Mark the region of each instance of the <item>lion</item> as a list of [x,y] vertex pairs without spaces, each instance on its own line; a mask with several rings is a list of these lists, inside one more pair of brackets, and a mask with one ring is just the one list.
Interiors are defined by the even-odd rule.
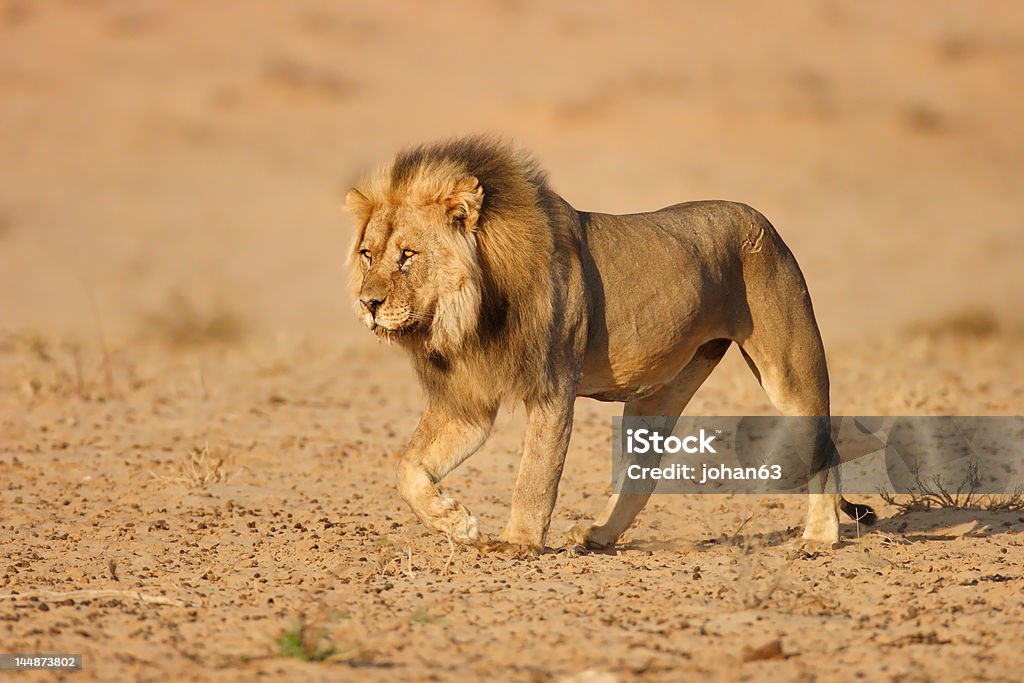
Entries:
[[[829,417],[829,380],[824,350],[805,281],[795,258],[769,221],[747,205],[726,201],[692,201],[648,213],[614,215],[577,210],[555,192],[533,157],[500,138],[469,137],[408,149],[348,192],[345,203],[358,224],[352,248],[352,288],[359,317],[374,334],[407,350],[425,392],[428,405],[399,461],[398,492],[425,526],[462,545],[488,544],[468,508],[438,490],[439,482],[485,443],[502,403],[523,402],[526,415],[526,438],[508,523],[494,545],[539,551],[544,548],[573,424],[574,403],[577,396],[624,403],[625,416],[678,416],[734,342],[777,410],[786,415]],[[849,503],[839,495],[828,428],[807,435],[816,462],[803,540],[828,546],[839,541],[839,510],[868,523],[875,518],[870,508]],[[612,495],[596,522],[571,529],[569,542],[597,549],[614,544],[644,506],[652,492]]]

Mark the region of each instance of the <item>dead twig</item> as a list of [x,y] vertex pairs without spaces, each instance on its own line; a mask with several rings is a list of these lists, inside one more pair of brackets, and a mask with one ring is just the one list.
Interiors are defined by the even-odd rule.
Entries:
[[416,573],[413,571],[412,558],[412,547],[411,543],[407,543],[406,550],[406,565],[403,570],[403,574],[409,577],[414,578]]
[[442,576],[447,576],[449,573],[450,567],[455,556],[457,547],[452,539],[450,532],[446,537],[450,547],[450,553],[446,561],[442,571]]
[[753,513],[744,519],[732,534],[729,540],[731,543],[735,543],[738,541],[740,533],[747,524],[752,520],[755,515]]

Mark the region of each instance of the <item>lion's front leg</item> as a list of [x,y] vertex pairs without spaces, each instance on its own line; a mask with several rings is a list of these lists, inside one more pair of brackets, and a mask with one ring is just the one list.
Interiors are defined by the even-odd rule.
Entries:
[[543,547],[557,495],[558,486],[571,433],[573,416],[573,397],[560,397],[555,400],[535,403],[527,406],[527,427],[523,457],[513,494],[510,520],[500,539],[505,543],[539,549]]
[[445,410],[431,406],[423,416],[400,461],[397,479],[399,492],[425,526],[446,536],[456,543],[471,545],[479,543],[480,535],[476,520],[465,506],[440,492],[436,485],[442,478],[476,451],[486,441],[497,411],[489,409],[474,417],[450,414]]

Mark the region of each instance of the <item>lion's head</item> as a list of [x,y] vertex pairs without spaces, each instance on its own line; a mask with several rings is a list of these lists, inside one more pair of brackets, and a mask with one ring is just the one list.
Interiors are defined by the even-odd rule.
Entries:
[[511,279],[499,271],[509,259],[496,253],[513,251],[524,261],[534,249],[547,250],[548,239],[529,236],[522,226],[532,221],[544,224],[535,207],[544,179],[530,159],[505,144],[488,138],[469,138],[408,150],[347,193],[346,204],[358,223],[350,257],[355,308],[363,323],[380,337],[432,353],[448,355],[461,350],[477,330],[482,316],[492,315]]
[[484,192],[476,178],[455,168],[421,168],[420,178],[411,178],[400,194],[371,182],[349,192],[345,203],[361,224],[352,249],[353,288],[359,317],[374,333],[391,340],[419,340],[432,350],[450,349],[459,346],[478,315],[481,296],[481,277],[475,234]]

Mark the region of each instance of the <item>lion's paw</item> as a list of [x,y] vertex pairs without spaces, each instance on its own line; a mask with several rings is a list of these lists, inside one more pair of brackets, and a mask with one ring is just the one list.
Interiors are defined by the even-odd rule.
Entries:
[[812,558],[817,557],[823,553],[840,548],[842,544],[838,541],[820,540],[802,538],[795,540],[794,547],[797,556],[802,556]]
[[818,523],[809,523],[802,534],[802,540],[806,545],[821,548],[836,547],[840,541],[839,529],[837,520],[828,519]]
[[535,559],[540,555],[542,548],[528,544],[512,543],[500,540],[492,540],[482,544],[482,549],[488,552],[492,552],[518,559]]
[[450,538],[453,542],[464,545],[480,545],[481,537],[477,520],[464,505],[449,497],[445,496],[439,499],[437,513],[433,521],[436,528]]
[[576,524],[568,530],[566,537],[566,548],[579,548],[585,550],[603,549],[615,541],[605,542],[596,535],[597,527],[590,525]]

